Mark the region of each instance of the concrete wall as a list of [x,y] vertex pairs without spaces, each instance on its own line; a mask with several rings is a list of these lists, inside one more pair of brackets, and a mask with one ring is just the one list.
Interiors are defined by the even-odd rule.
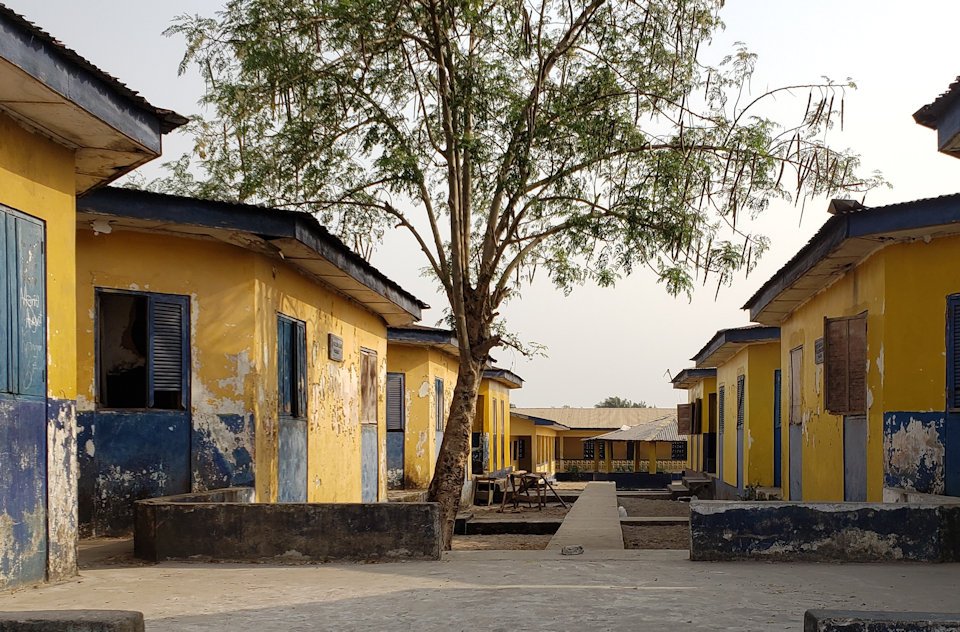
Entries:
[[900,632],[960,632],[960,614],[956,613],[867,611],[844,610],[807,610],[804,617],[804,632],[875,632],[893,630]]
[[205,497],[174,497],[137,501],[136,512],[135,555],[151,561],[197,559],[220,560],[313,562],[335,560],[381,561],[400,559],[440,559],[440,515],[437,503],[347,503],[327,504],[220,502],[205,502]]
[[0,449],[6,453],[0,459],[0,580],[0,590],[49,579],[53,582],[75,574],[77,529],[76,490],[77,479],[75,423],[76,375],[75,157],[74,152],[26,130],[0,112],[0,204],[45,222],[45,277],[38,282],[44,285],[45,305],[25,306],[37,310],[34,328],[45,329],[46,386],[42,397],[29,401],[16,394],[0,396]]
[[748,560],[868,562],[902,560],[936,562],[960,562],[960,505],[919,505],[864,503],[817,503],[693,501],[691,505],[691,560]]
[[[120,502],[129,529],[132,512],[131,502],[139,498],[236,485],[255,485],[260,500],[275,503],[278,495],[278,438],[277,315],[282,314],[306,323],[307,370],[306,467],[307,500],[313,502],[357,502],[361,500],[360,350],[368,349],[377,355],[376,468],[375,497],[386,497],[385,402],[386,326],[378,316],[282,263],[241,247],[161,233],[140,233],[118,228],[99,234],[85,228],[77,231],[79,283],[76,290],[78,333],[79,399],[85,504],[105,497],[111,507]],[[99,411],[96,399],[95,288],[142,291],[189,296],[190,303],[191,404],[186,416],[187,489],[170,489],[175,479],[149,463],[170,462],[159,454],[176,440],[167,434],[174,424],[158,424],[158,433],[150,438],[134,431],[112,432],[108,422],[125,423],[132,411]],[[328,359],[328,333],[343,339],[343,362]],[[129,489],[113,482],[143,480]],[[103,462],[107,454],[120,454],[116,462]],[[101,494],[106,488],[120,493]]]

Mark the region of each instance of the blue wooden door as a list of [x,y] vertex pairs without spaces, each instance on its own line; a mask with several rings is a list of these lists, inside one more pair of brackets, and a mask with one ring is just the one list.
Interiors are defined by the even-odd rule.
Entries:
[[445,422],[446,412],[444,390],[444,381],[441,379],[435,379],[434,391],[435,401],[434,409],[435,423],[435,451],[434,458],[435,464],[439,456],[442,445],[445,427]]
[[305,323],[280,315],[278,319],[278,391],[279,413],[278,452],[278,502],[307,503],[308,457],[306,367],[306,342]]
[[802,500],[802,443],[803,439],[802,424],[802,347],[790,350],[789,400],[790,404],[788,424],[789,428],[788,436],[789,464],[789,500],[796,501]]
[[361,348],[360,385],[361,394],[360,411],[361,437],[361,503],[377,502],[379,498],[379,456],[378,385],[379,365],[376,351]]
[[844,500],[848,502],[865,502],[867,498],[866,445],[867,433],[867,420],[865,415],[846,415],[843,419],[844,488]]
[[405,411],[405,374],[397,372],[389,372],[387,376],[386,405],[387,429],[387,483],[389,489],[403,489],[405,484],[405,432],[406,426]]
[[774,372],[774,415],[773,424],[773,475],[774,487],[780,487],[782,483],[782,475],[781,471],[782,463],[782,435],[781,412],[781,370],[777,368]]
[[47,550],[47,477],[46,326],[45,271],[44,254],[45,232],[42,222],[0,207],[0,239],[3,243],[4,256],[0,260],[0,397],[0,515],[6,519],[6,531],[0,539],[0,589],[43,580],[46,572]]

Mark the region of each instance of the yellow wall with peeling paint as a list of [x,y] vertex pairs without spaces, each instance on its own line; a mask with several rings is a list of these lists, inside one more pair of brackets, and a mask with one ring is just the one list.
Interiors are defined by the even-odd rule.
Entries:
[[73,401],[76,397],[76,323],[75,296],[76,274],[75,239],[75,152],[27,130],[0,111],[0,203],[27,215],[43,220],[45,224],[46,258],[47,343],[48,350],[47,389],[49,397]]
[[435,471],[436,460],[439,449],[435,413],[437,404],[435,379],[443,380],[444,399],[443,404],[444,428],[448,417],[458,373],[458,359],[453,355],[431,347],[390,342],[387,348],[387,372],[404,374],[404,404],[406,425],[404,432],[404,485],[406,489],[427,489]]
[[[509,437],[511,432],[510,397],[511,388],[496,380],[484,378],[481,382],[478,394],[477,414],[475,418],[473,431],[485,433],[489,437],[490,447],[485,472],[500,470],[511,465]],[[493,427],[496,419],[496,428]]]
[[850,271],[837,281],[792,312],[781,324],[781,354],[782,378],[781,382],[782,422],[782,491],[787,498],[789,489],[789,433],[791,404],[790,393],[791,376],[790,353],[792,349],[802,348],[802,369],[800,377],[802,442],[802,501],[843,501],[844,495],[843,417],[825,411],[823,388],[823,364],[815,364],[815,341],[824,336],[824,318],[848,317],[867,312],[867,355],[869,362],[867,373],[868,406],[867,459],[867,497],[869,501],[882,501],[882,472],[883,400],[880,374],[876,361],[883,345],[884,320],[885,264],[881,251]]
[[777,342],[751,344],[741,349],[726,362],[717,367],[717,386],[724,386],[724,431],[722,439],[723,461],[722,481],[736,488],[738,480],[737,387],[739,376],[744,376],[743,445],[742,483],[744,487],[771,487],[773,483],[773,421],[774,399],[774,371],[779,368],[780,356],[780,346]]
[[[385,461],[385,412],[386,326],[378,316],[310,279],[284,263],[236,246],[168,234],[137,232],[115,228],[111,233],[98,235],[82,226],[77,232],[78,284],[76,288],[80,409],[91,410],[95,407],[94,299],[96,287],[188,295],[191,302],[191,400],[194,429],[202,427],[216,435],[217,413],[252,413],[255,417],[255,436],[246,447],[254,456],[257,497],[263,503],[277,500],[277,315],[282,314],[305,322],[307,352],[308,502],[359,502],[361,498],[360,443],[360,348],[374,350],[378,359],[378,393],[379,499],[386,498]],[[327,334],[331,332],[343,338],[343,362],[328,360]]]

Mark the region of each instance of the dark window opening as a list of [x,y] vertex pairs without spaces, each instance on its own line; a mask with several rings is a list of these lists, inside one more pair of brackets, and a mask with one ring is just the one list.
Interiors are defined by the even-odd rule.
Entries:
[[595,451],[595,445],[599,444],[599,459],[605,459],[605,441],[596,442],[593,440],[588,440],[583,442],[583,457],[585,460],[594,459]]
[[98,292],[98,355],[99,405],[106,408],[146,408],[172,410],[182,410],[186,407],[188,347],[187,297],[116,292]]
[[306,375],[306,346],[305,323],[288,318],[284,316],[278,316],[278,388],[279,412],[281,416],[291,418],[305,418],[307,414]]

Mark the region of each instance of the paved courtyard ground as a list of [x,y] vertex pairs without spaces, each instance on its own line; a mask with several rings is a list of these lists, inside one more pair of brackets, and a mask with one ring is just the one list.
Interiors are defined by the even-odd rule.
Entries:
[[960,610],[960,565],[881,564],[853,565],[689,562],[685,551],[625,551],[589,551],[582,556],[564,557],[553,551],[465,551],[448,554],[443,561],[382,564],[292,566],[217,564],[166,564],[129,567],[108,565],[86,570],[78,581],[0,595],[0,610],[87,608],[136,609],[146,614],[148,632],[211,630],[242,632],[341,630],[462,630],[479,631],[684,629],[689,630],[802,630],[802,613],[809,608],[929,610]]

